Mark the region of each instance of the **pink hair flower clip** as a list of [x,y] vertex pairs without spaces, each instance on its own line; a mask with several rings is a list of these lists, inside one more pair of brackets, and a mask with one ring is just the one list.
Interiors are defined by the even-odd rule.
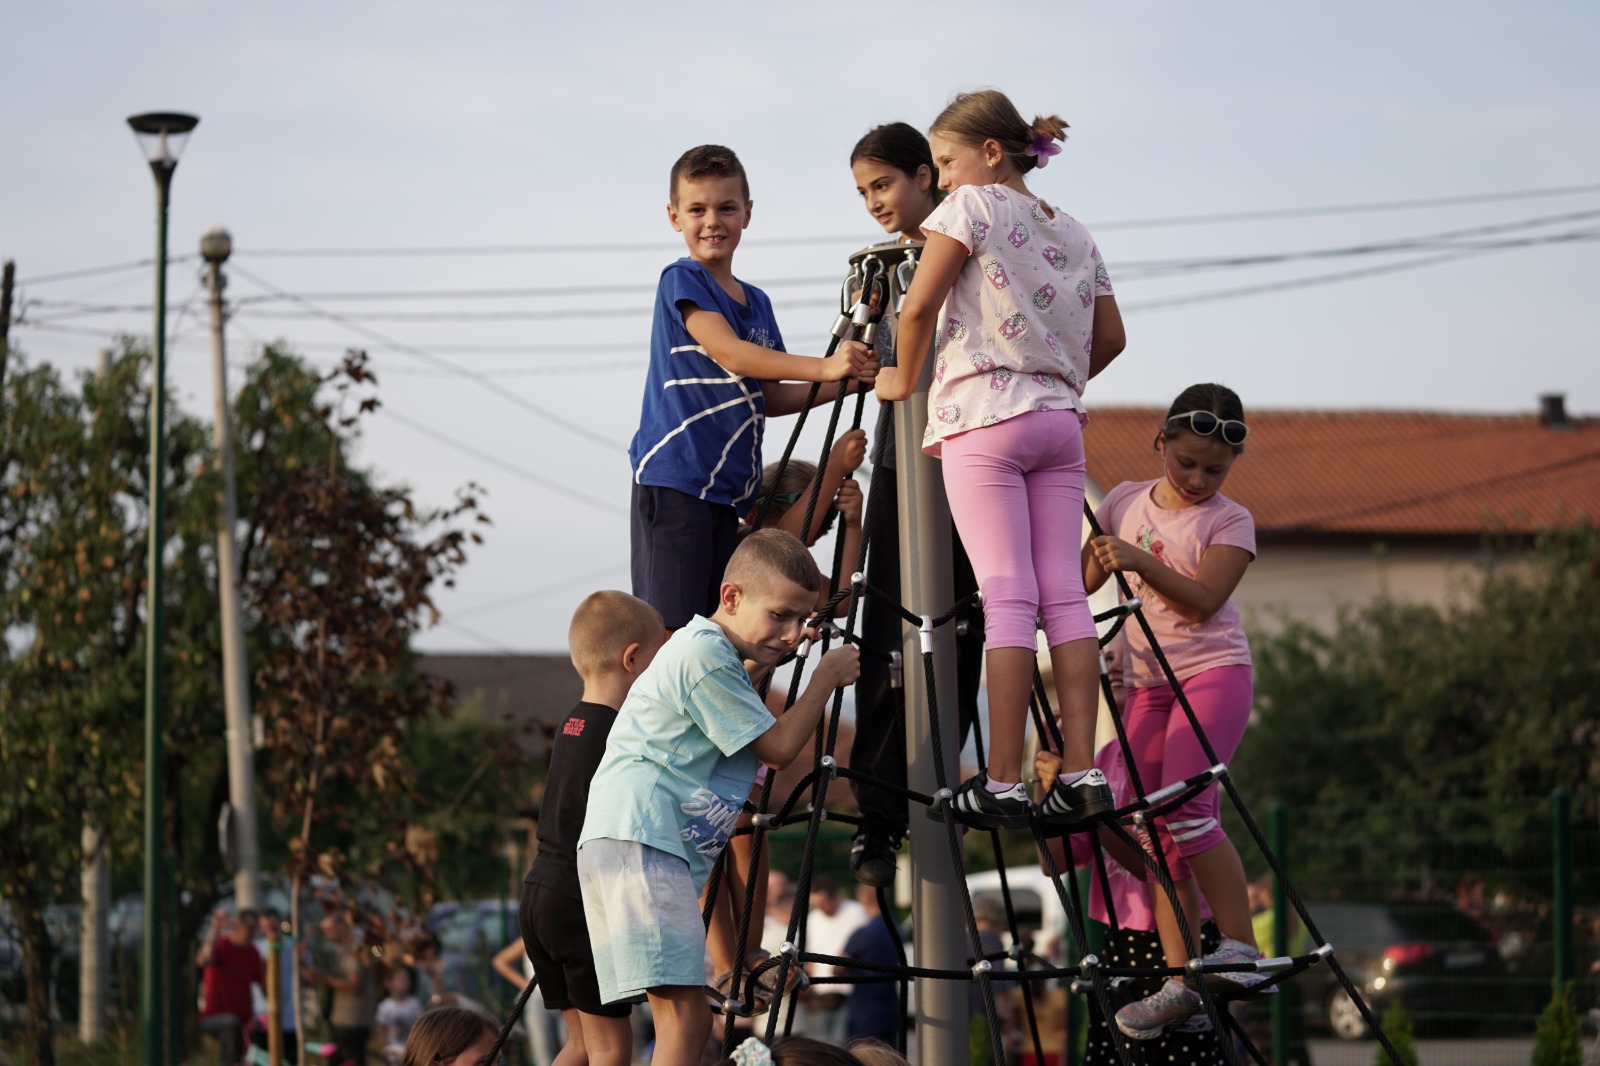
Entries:
[[1059,154],[1061,150],[1060,145],[1052,138],[1047,135],[1035,133],[1032,138],[1031,144],[1024,150],[1025,154],[1036,157],[1038,168],[1046,167],[1049,158]]

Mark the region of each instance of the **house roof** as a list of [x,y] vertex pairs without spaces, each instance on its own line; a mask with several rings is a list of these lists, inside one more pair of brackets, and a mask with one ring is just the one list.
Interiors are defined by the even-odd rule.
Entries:
[[[1251,510],[1259,532],[1439,536],[1477,535],[1494,528],[1525,534],[1584,515],[1600,519],[1600,418],[1576,418],[1546,426],[1536,414],[1488,415],[1409,411],[1332,411],[1250,410],[1247,419],[1251,429],[1245,455],[1230,474],[1224,492]],[[1088,476],[1103,492],[1124,481],[1148,480],[1161,474],[1151,443],[1164,410],[1151,407],[1094,407],[1085,434]]]
[[418,666],[424,672],[453,684],[457,708],[477,712],[492,721],[559,723],[582,695],[582,683],[566,654],[490,655],[438,653],[420,655]]

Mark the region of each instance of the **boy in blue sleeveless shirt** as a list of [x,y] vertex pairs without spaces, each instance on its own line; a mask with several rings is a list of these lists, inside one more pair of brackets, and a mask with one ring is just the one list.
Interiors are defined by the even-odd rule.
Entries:
[[761,442],[766,417],[796,413],[804,406],[809,385],[782,382],[824,382],[815,402],[831,402],[845,378],[871,385],[878,365],[870,350],[855,340],[841,343],[834,358],[820,359],[786,353],[766,294],[733,276],[732,258],[752,214],[747,177],[736,155],[724,146],[704,145],[687,151],[672,167],[668,219],[683,236],[689,253],[661,272],[652,326],[651,353],[639,428],[631,443],[632,493],[631,553],[633,593],[659,610],[669,630],[715,609],[723,571],[737,544],[739,517],[754,504],[762,473]]

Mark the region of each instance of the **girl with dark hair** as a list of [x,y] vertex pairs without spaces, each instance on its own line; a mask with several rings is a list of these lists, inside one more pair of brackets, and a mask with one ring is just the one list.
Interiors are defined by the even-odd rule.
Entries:
[[[921,243],[921,224],[939,203],[938,176],[926,138],[906,122],[876,126],[859,140],[850,155],[851,171],[867,212],[902,243]],[[906,784],[905,725],[902,690],[894,683],[890,662],[867,655],[856,688],[857,722],[849,765],[902,790]],[[897,458],[889,407],[881,408],[872,442],[870,495],[875,500],[873,528],[866,530],[868,580],[894,601],[900,598],[900,527],[897,508]],[[896,852],[907,831],[904,794],[851,779],[861,819],[852,843],[851,868],[859,882],[880,888],[892,884],[896,870]],[[957,690],[962,743],[975,717],[983,654],[981,616],[974,610],[957,642]],[[867,647],[897,648],[902,637],[899,613],[876,597],[866,597],[861,609],[861,635]],[[978,589],[960,536],[953,536],[954,596],[960,601]],[[874,346],[885,366],[895,362],[896,339],[887,317]]]
[[[1084,586],[1092,592],[1114,572],[1123,573],[1213,749],[1222,761],[1232,759],[1249,717],[1252,694],[1251,660],[1239,612],[1229,599],[1255,555],[1254,523],[1247,509],[1219,493],[1250,432],[1237,394],[1222,385],[1198,384],[1181,392],[1158,427],[1153,446],[1161,461],[1161,478],[1121,484],[1107,494],[1096,516],[1104,533],[1083,546]],[[1156,819],[1155,835],[1169,865],[1188,929],[1200,930],[1203,895],[1222,938],[1217,949],[1203,956],[1205,962],[1246,965],[1260,958],[1252,927],[1246,878],[1238,853],[1220,826],[1218,787],[1214,782],[1196,797]],[[1174,714],[1175,694],[1142,629],[1130,628],[1124,679],[1128,694],[1123,717],[1141,785],[1147,794],[1202,773],[1211,764],[1181,708]],[[1172,977],[1155,993],[1118,1010],[1115,1023],[1129,1038],[1150,1040],[1196,1016],[1202,1001],[1190,978]],[[1179,967],[1202,954],[1201,945],[1186,943],[1166,893],[1152,889],[1156,925],[1166,966]],[[1244,969],[1205,975],[1208,991],[1237,993],[1258,986],[1268,975]]]

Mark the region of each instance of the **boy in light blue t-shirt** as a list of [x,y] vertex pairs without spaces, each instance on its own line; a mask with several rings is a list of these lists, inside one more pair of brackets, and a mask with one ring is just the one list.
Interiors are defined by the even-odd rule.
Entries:
[[609,1003],[645,991],[656,1025],[655,1066],[697,1066],[710,1031],[711,1015],[704,991],[705,934],[698,899],[716,859],[727,843],[760,763],[781,769],[796,757],[813,734],[823,709],[836,688],[853,683],[859,671],[858,653],[848,645],[831,651],[816,664],[809,687],[790,709],[775,718],[754,690],[745,663],[768,670],[799,645],[823,580],[814,560],[800,540],[780,530],[758,530],[744,539],[727,565],[716,611],[709,619],[697,616],[669,640],[633,686],[610,733],[605,756],[594,776],[576,861],[601,995]]

